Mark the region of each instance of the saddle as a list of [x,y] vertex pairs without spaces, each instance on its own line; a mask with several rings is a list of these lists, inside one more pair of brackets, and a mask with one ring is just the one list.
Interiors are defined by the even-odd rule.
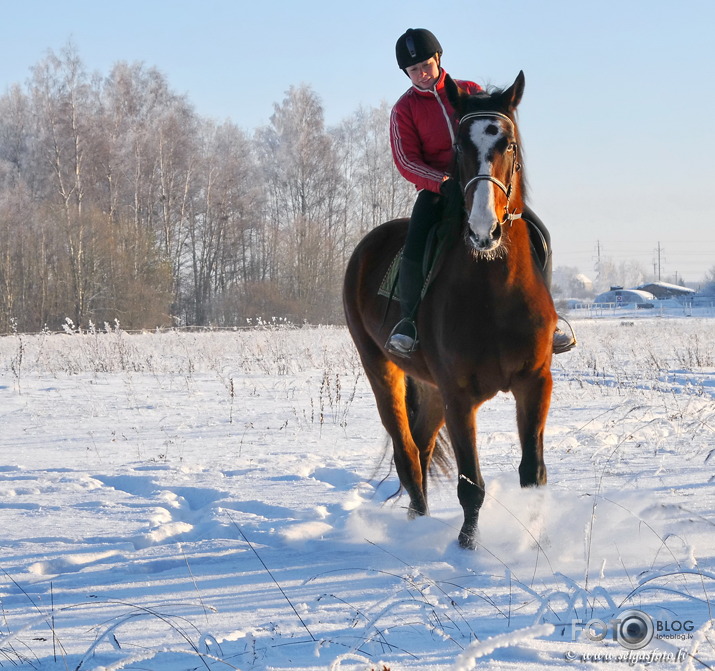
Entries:
[[[443,256],[443,252],[459,233],[464,215],[464,203],[458,183],[449,179],[447,183],[453,183],[457,188],[443,193],[441,217],[430,230],[425,246],[422,263],[422,273],[424,280],[420,298],[422,299],[437,273]],[[399,300],[398,287],[398,279],[400,264],[403,248],[400,248],[390,264],[377,293],[389,299]]]
[[[454,233],[458,231],[453,218],[443,217],[442,221],[430,231],[423,259],[423,275],[425,279],[420,293],[423,299],[429,287],[434,280],[441,266],[440,261],[447,242],[451,240]],[[399,271],[403,247],[401,247],[393,258],[378,288],[378,295],[394,300],[399,301],[399,290],[398,285]],[[538,227],[524,217],[529,227],[532,250],[540,268],[546,269],[549,252],[547,242]]]

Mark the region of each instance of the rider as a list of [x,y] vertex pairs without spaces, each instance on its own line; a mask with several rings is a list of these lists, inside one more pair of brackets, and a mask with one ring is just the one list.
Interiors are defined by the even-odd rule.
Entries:
[[[407,74],[413,84],[393,106],[390,123],[390,135],[393,158],[399,172],[417,188],[418,192],[409,223],[407,235],[400,262],[398,285],[402,318],[391,333],[387,343],[388,349],[399,355],[409,356],[417,345],[417,334],[414,320],[424,281],[423,258],[430,230],[441,218],[444,199],[455,186],[449,175],[453,160],[454,130],[454,110],[447,97],[445,80],[449,76],[441,66],[442,47],[436,37],[427,29],[408,29],[396,42],[397,65]],[[531,233],[537,249],[543,249],[542,262],[547,286],[551,281],[551,253],[549,233],[536,215],[525,205],[523,218],[531,224]],[[575,339],[557,329],[554,338],[554,353],[570,350],[575,344]],[[470,81],[454,80],[458,87],[470,95],[482,91],[480,86]]]

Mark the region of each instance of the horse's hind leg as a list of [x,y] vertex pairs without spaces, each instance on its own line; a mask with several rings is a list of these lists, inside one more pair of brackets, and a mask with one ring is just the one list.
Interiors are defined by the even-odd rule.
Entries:
[[424,482],[427,474],[423,469],[423,460],[411,432],[406,401],[406,375],[400,368],[375,350],[373,357],[366,356],[363,350],[362,355],[364,367],[375,397],[377,406],[383,425],[392,439],[393,445],[395,465],[401,484],[410,497],[409,517],[428,514],[428,509]]
[[519,467],[520,483],[522,487],[545,485],[547,481],[546,468],[543,457],[543,439],[545,426],[550,403],[552,384],[552,377],[549,369],[545,369],[539,373],[521,379],[511,388],[516,401],[517,415],[517,423],[522,451],[522,459]]
[[[435,450],[436,443],[439,432],[444,424],[444,412],[442,398],[437,388],[433,386],[408,377],[406,399],[409,415],[412,437],[419,451],[422,474],[422,489],[426,500],[427,492],[428,475]],[[439,465],[445,468],[446,457],[438,449],[437,460]]]

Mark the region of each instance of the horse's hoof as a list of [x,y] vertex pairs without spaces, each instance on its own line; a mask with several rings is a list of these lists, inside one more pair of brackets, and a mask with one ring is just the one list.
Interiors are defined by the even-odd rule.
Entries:
[[460,548],[467,550],[475,550],[477,546],[476,532],[474,531],[468,533],[461,531],[458,539]]
[[407,514],[409,520],[413,520],[420,517],[429,516],[429,511],[427,506],[420,506],[416,507],[411,505],[408,509]]
[[547,485],[547,475],[545,467],[543,467],[538,469],[538,470],[527,475],[522,475],[520,472],[520,487],[524,489],[542,487]]

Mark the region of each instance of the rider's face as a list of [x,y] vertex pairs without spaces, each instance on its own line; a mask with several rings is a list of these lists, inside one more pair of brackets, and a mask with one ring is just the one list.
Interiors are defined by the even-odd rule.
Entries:
[[439,79],[440,72],[440,68],[436,57],[434,56],[429,59],[417,64],[407,67],[406,71],[410,79],[414,85],[423,90],[431,90]]

